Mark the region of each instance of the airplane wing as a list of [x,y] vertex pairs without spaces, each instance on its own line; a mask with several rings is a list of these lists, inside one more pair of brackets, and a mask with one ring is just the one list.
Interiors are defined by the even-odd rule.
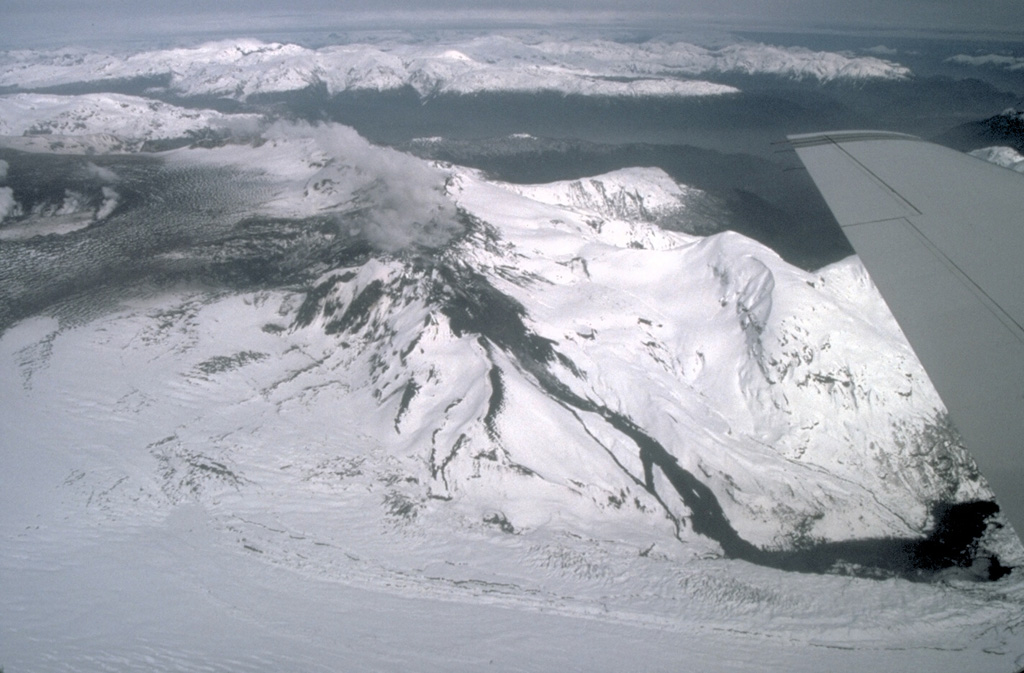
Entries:
[[906,135],[865,130],[789,136],[790,141],[881,292],[946,405],[968,448],[993,490],[1003,513],[1019,534],[1024,534],[1024,176],[965,154]]

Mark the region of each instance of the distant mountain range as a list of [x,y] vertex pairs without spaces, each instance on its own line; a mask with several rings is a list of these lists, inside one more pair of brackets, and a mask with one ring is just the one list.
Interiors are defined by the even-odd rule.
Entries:
[[0,85],[27,90],[44,90],[95,82],[145,80],[181,97],[210,96],[244,100],[257,96],[321,87],[331,94],[362,90],[382,91],[410,87],[422,97],[440,93],[466,94],[501,91],[531,92],[550,91],[576,95],[677,97],[719,95],[737,92],[734,87],[702,80],[717,73],[770,74],[796,79],[839,80],[898,79],[909,77],[909,69],[883,59],[747,43],[712,50],[687,43],[659,42],[629,44],[598,40],[562,41],[491,36],[446,44],[415,45],[392,43],[335,46],[312,49],[295,45],[243,40],[217,42],[190,48],[135,53],[127,55],[84,50],[20,51],[0,54]]

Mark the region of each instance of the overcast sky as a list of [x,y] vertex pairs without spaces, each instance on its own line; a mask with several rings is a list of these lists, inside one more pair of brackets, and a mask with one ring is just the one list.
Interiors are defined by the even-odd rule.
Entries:
[[186,32],[237,33],[318,29],[345,30],[371,28],[430,26],[509,25],[588,23],[653,25],[670,31],[697,22],[712,22],[746,28],[929,30],[976,32],[998,31],[1024,40],[1024,0],[632,0],[393,0],[0,0],[0,48],[85,43],[120,40],[131,42],[152,38],[169,39]]

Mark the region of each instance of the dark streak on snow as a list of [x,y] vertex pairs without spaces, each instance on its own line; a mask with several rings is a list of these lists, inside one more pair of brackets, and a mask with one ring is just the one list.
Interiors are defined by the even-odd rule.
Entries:
[[[878,538],[830,542],[808,542],[787,550],[762,549],[743,539],[731,524],[712,489],[678,463],[674,455],[627,416],[574,393],[553,374],[549,366],[557,361],[574,373],[577,369],[554,349],[553,342],[531,332],[524,322],[526,311],[522,305],[490,284],[484,277],[467,269],[444,269],[445,283],[443,309],[456,335],[471,333],[512,356],[552,399],[569,408],[597,414],[636,445],[644,471],[643,486],[656,497],[679,528],[680,522],[670,511],[655,488],[654,469],[659,469],[690,512],[689,523],[694,531],[719,543],[726,557],[789,571],[819,573],[843,571],[870,577],[903,576],[912,579],[928,579],[937,571],[960,567],[976,578],[996,579],[1010,571],[995,558],[977,559],[978,541],[999,507],[993,502],[939,503],[933,509],[934,526],[926,538]],[[496,394],[499,402],[502,388],[500,368],[491,368],[492,398],[486,421],[489,433],[493,434]]]
[[[584,424],[579,412],[596,414],[636,446],[644,475],[632,475],[619,461],[615,463],[658,501],[679,532],[683,522],[665,502],[670,494],[656,492],[656,469],[660,471],[690,513],[685,519],[695,532],[717,542],[726,557],[789,571],[821,573],[848,572],[870,577],[899,576],[923,580],[946,568],[965,568],[970,575],[996,579],[1009,571],[996,558],[978,559],[978,540],[999,508],[993,502],[939,503],[933,510],[934,530],[924,539],[886,538],[823,542],[803,537],[789,549],[762,549],[742,538],[729,520],[711,487],[681,466],[673,454],[626,415],[574,393],[553,371],[556,363],[579,379],[585,376],[571,360],[556,350],[554,342],[533,332],[526,323],[527,311],[520,302],[497,289],[483,274],[443,254],[436,260],[417,259],[411,272],[433,278],[429,299],[447,319],[455,337],[477,337],[493,365],[488,372],[491,393],[484,423],[490,440],[498,442],[497,419],[506,400],[502,368],[495,360],[496,350],[508,355],[552,399],[569,410]],[[384,283],[374,280],[359,292],[338,318],[331,318],[340,306],[330,306],[329,293],[337,284],[355,277],[349,273],[333,276],[310,290],[296,320],[296,325],[310,325],[319,311],[328,321],[324,329],[329,333],[354,332],[366,327],[372,308],[389,292]],[[444,470],[467,440],[463,434],[438,466],[434,446],[431,457],[432,472],[446,481]],[[418,389],[412,380],[404,390],[395,429]],[[478,234],[488,236],[481,223],[466,222],[465,235]],[[534,474],[527,467],[516,464],[503,448],[509,466],[525,474]]]
[[385,293],[383,281],[375,280],[370,283],[349,303],[344,312],[339,318],[328,323],[325,328],[326,334],[333,334],[345,332],[354,332],[366,324],[369,318],[369,311]]
[[420,389],[419,385],[414,378],[410,378],[405,387],[400,401],[399,408],[396,413],[394,425],[396,432],[400,432],[400,424],[401,420],[407,412],[413,399]]
[[496,365],[491,367],[488,374],[491,387],[491,395],[489,399],[488,408],[484,418],[484,424],[489,436],[492,440],[496,440],[498,433],[496,425],[496,420],[504,405],[504,387],[502,379],[501,369]]

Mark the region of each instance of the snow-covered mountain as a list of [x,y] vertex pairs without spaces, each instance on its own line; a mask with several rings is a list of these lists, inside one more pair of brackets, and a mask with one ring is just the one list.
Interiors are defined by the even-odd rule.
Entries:
[[258,127],[259,117],[251,114],[226,115],[212,110],[188,109],[141,97],[110,93],[77,95],[19,94],[0,96],[0,136],[17,136],[44,137],[34,142],[5,140],[4,145],[30,149],[40,146],[50,153],[62,149],[57,143],[67,143],[67,136],[112,136],[118,139],[116,147],[104,148],[102,142],[96,144],[102,149],[124,152],[138,149],[140,142],[198,137],[205,132],[231,131],[254,133]]
[[[207,647],[195,628],[169,627],[174,614],[232,615],[231,644],[254,633],[248,613],[288,615],[313,592],[346,596],[340,615],[410,597],[474,606],[467,633],[491,632],[490,657],[505,660],[517,647],[493,640],[512,614],[528,611],[671,632],[709,670],[728,670],[734,662],[713,653],[765,651],[788,670],[862,669],[882,652],[887,662],[994,669],[1018,659],[1024,587],[1017,571],[990,583],[975,580],[1024,562],[1024,551],[1011,531],[986,522],[991,496],[944,414],[939,398],[856,258],[810,273],[794,268],[763,246],[730,231],[703,238],[660,229],[657,218],[686,209],[691,190],[653,169],[631,169],[572,182],[516,186],[372,146],[346,127],[278,124],[255,143],[167,151],[135,184],[126,169],[118,188],[139,195],[99,226],[68,237],[11,242],[0,249],[0,273],[20,268],[19,286],[4,283],[0,301],[40,307],[0,333],[0,485],[8,504],[0,509],[0,564],[15,580],[6,599],[19,623],[4,626],[10,665],[41,662],[28,648],[45,638],[57,662],[82,648],[73,628],[53,633],[58,614],[88,608],[96,643],[123,612],[114,602],[95,607],[90,587],[124,587],[136,605],[157,604],[168,581],[176,587],[171,605],[137,627],[145,636],[88,654],[94,663],[173,661]],[[325,634],[301,636],[307,661],[328,661]],[[392,664],[419,660],[424,647],[389,649]],[[113,280],[94,281],[89,260],[118,270]],[[155,563],[162,568],[154,582],[137,575]],[[37,568],[50,568],[59,581],[36,579]],[[57,590],[80,571],[92,579]],[[206,190],[189,202],[179,189]],[[71,288],[55,299],[47,285]],[[680,635],[697,628],[699,643]]]
[[976,157],[1018,172],[1024,172],[1024,156],[1011,147],[999,146],[993,146],[970,151],[969,154]]
[[631,168],[587,179],[561,182],[542,185],[505,185],[509,190],[537,201],[601,217],[620,220],[654,222],[677,214],[685,210],[686,203],[694,189],[679,185],[660,169]]
[[700,79],[718,73],[771,74],[800,79],[834,80],[899,79],[909,76],[908,68],[881,59],[758,44],[743,44],[711,49],[686,43],[654,41],[636,44],[584,39],[570,41],[528,34],[517,37],[491,36],[432,43],[379,42],[370,44],[349,44],[312,49],[293,44],[265,43],[254,40],[229,40],[188,48],[141,52],[127,55],[84,50],[8,51],[0,59],[0,85],[34,89],[86,82],[148,79],[180,96],[214,96],[238,99],[323,86],[329,93],[363,90],[385,91],[411,86],[422,96],[444,93],[467,94],[504,91],[521,92],[551,91],[574,95],[681,97],[736,93],[736,88]]

